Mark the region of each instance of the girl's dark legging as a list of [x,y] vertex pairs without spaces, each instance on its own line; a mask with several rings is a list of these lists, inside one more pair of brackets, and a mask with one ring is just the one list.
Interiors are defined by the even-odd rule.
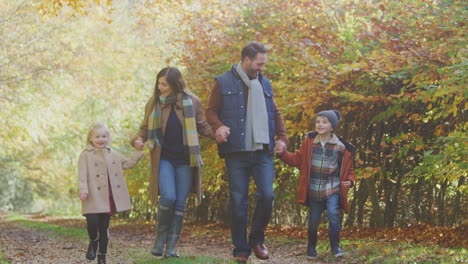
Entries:
[[111,215],[99,213],[101,214],[87,214],[85,215],[87,222],[87,227],[88,233],[90,240],[94,241],[99,238],[99,253],[103,254],[107,254],[108,238],[108,231],[110,219]]

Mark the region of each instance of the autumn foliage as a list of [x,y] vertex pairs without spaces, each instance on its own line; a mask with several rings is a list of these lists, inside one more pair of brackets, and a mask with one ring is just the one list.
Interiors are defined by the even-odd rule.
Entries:
[[[187,52],[181,53],[188,68],[190,83],[198,88],[198,93],[204,96],[212,85],[212,78],[239,61],[239,49],[250,40],[261,41],[271,47],[266,73],[273,81],[276,99],[287,121],[287,128],[291,138],[290,150],[296,150],[304,132],[313,129],[313,116],[320,110],[333,108],[341,111],[343,119],[339,133],[357,146],[356,160],[359,183],[354,191],[351,213],[345,222],[349,225],[393,226],[428,219],[433,224],[456,224],[466,215],[466,164],[463,160],[467,150],[465,133],[467,125],[464,111],[467,107],[466,96],[465,27],[466,3],[459,1],[334,1],[272,1],[267,2],[245,1],[245,7],[222,3],[205,3],[195,12],[188,13],[183,22],[191,21],[191,27],[183,32],[189,39],[182,41]],[[296,173],[279,165],[277,194],[292,203],[295,196],[283,193],[284,188],[293,193]],[[208,165],[219,170],[219,163],[215,162]],[[284,177],[291,177],[292,181],[285,181]]]
[[[206,104],[215,77],[240,61],[240,49],[250,40],[262,41],[270,48],[265,74],[272,80],[276,101],[282,111],[290,138],[289,151],[297,150],[305,132],[313,130],[315,113],[325,109],[338,109],[343,116],[337,133],[355,145],[357,183],[350,193],[351,211],[343,219],[346,226],[392,227],[425,222],[431,226],[462,226],[467,218],[467,143],[466,29],[467,1],[443,0],[364,1],[360,0],[306,1],[302,0],[182,1],[136,1],[54,0],[28,5],[18,0],[0,3],[0,104],[2,111],[0,142],[0,173],[7,180],[0,182],[1,195],[0,208],[29,211],[34,209],[69,208],[77,213],[76,166],[77,153],[82,149],[87,126],[95,120],[108,122],[115,137],[114,144],[122,153],[129,153],[128,137],[136,131],[143,117],[143,108],[153,89],[155,74],[160,68],[169,65],[181,68],[189,86]],[[198,208],[190,197],[187,219],[195,221],[227,223],[229,218],[229,197],[223,162],[217,155],[216,144],[204,138],[201,142],[204,159],[204,201]],[[307,209],[295,203],[298,172],[278,162],[276,164],[275,203],[272,224],[305,225]],[[148,159],[127,174],[134,210],[123,216],[150,220],[154,218],[155,210],[148,200]],[[451,241],[442,234],[437,241]],[[255,199],[255,189],[251,187],[251,201]]]

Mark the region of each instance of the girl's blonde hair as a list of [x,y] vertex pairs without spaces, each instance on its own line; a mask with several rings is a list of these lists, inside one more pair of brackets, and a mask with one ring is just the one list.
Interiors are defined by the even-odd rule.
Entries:
[[92,141],[90,140],[94,132],[98,129],[103,129],[105,130],[107,134],[109,139],[108,143],[108,147],[111,144],[112,140],[112,138],[109,130],[106,124],[98,122],[97,122],[92,126],[90,127],[88,132],[87,139],[86,141],[87,145],[92,145]]

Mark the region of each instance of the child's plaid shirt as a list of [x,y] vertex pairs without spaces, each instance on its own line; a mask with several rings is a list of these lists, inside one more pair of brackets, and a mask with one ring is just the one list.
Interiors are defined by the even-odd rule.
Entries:
[[322,147],[320,140],[316,137],[312,148],[311,159],[309,189],[309,201],[321,201],[327,199],[332,194],[339,192],[340,180],[340,172],[343,155],[345,148],[344,144],[340,142],[336,135],[333,134],[331,139]]

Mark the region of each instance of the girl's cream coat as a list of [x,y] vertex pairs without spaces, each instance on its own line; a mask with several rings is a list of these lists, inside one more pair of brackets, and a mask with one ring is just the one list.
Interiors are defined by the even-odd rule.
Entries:
[[110,212],[109,191],[109,182],[112,189],[113,197],[117,212],[123,211],[131,209],[130,199],[125,179],[123,170],[133,168],[144,155],[141,151],[136,151],[128,158],[109,148],[101,149],[97,149],[89,144],[82,152],[79,158],[78,172],[79,178],[79,193],[88,193],[88,198],[82,202],[82,214],[97,213],[106,213]]
[[[156,205],[158,201],[159,192],[159,165],[161,154],[161,149],[159,146],[155,145],[154,149],[150,149],[151,164],[150,189],[150,198],[152,203]],[[199,98],[189,92],[188,92],[191,96],[195,113],[197,132],[202,135],[210,138],[215,139],[215,135],[210,126],[206,121],[203,115],[202,106]],[[138,138],[142,138],[144,142],[147,140],[148,132],[148,119],[155,105],[155,100],[153,95],[146,105],[144,119],[136,136],[132,139],[131,144],[134,145],[134,141]],[[201,172],[200,168],[193,168],[195,178],[192,187],[192,192],[196,193],[197,197],[197,202],[200,203],[202,195],[202,185]],[[171,107],[167,106],[161,108],[161,127],[164,134],[165,132],[168,118],[170,113]],[[184,118],[183,113],[183,106],[182,97],[180,97],[176,103],[175,107],[175,111],[180,122],[183,122]]]

